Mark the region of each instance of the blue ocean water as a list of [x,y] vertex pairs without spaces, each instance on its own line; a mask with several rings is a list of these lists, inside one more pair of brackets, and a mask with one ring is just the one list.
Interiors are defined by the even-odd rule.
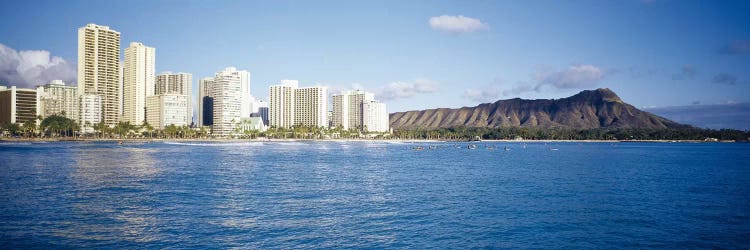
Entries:
[[[414,143],[349,142],[127,143],[121,146],[110,142],[0,143],[0,248],[54,247],[59,248],[362,248],[556,248],[749,248],[750,240],[750,143],[529,143],[479,142],[474,150],[467,149],[468,143]],[[411,149],[423,145],[423,150]]]

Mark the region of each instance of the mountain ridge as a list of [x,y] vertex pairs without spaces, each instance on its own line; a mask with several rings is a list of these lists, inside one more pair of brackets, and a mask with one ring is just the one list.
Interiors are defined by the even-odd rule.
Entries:
[[569,97],[558,99],[540,99],[530,100],[517,98],[501,100],[491,103],[483,103],[472,107],[452,108],[442,108],[390,113],[389,118],[391,127],[395,129],[431,129],[457,127],[542,127],[546,128],[559,127],[583,129],[606,128],[671,128],[690,127],[638,109],[622,100],[616,93],[607,88],[601,88],[594,90],[585,90]]

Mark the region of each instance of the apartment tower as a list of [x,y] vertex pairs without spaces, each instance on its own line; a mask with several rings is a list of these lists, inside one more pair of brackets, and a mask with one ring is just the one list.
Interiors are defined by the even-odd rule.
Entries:
[[341,126],[345,129],[355,128],[361,130],[363,127],[363,112],[362,105],[366,102],[374,100],[374,93],[365,92],[360,90],[352,90],[350,91],[343,91],[339,94],[332,97],[333,101],[333,109],[332,118],[333,122],[332,127]]
[[239,71],[235,68],[229,67],[216,73],[214,78],[212,91],[213,97],[213,122],[212,133],[216,135],[231,135],[242,117],[250,117],[250,112],[249,73],[246,71]]
[[294,107],[294,125],[312,127],[328,127],[327,116],[327,88],[323,87],[307,87],[294,90],[294,96],[295,100]]
[[295,124],[295,91],[298,87],[298,80],[283,80],[277,85],[271,85],[269,88],[269,126],[280,128],[289,128]]
[[123,70],[123,121],[136,125],[142,124],[146,119],[146,98],[154,95],[155,77],[155,48],[146,46],[138,42],[132,42],[129,47],[125,49],[125,58]]
[[213,126],[213,86],[214,78],[204,78],[199,80],[198,85],[198,116],[197,123],[199,127],[204,126]]
[[[156,76],[154,95],[169,94],[175,94],[184,95],[188,97],[192,97],[192,74],[188,73],[177,73],[165,72]],[[188,98],[187,105],[186,116],[188,120],[188,126],[193,120],[192,98]]]
[[120,72],[120,33],[107,27],[94,24],[89,24],[78,29],[78,95],[85,95],[92,94],[101,96],[101,118],[107,125],[114,126],[119,121],[120,111],[120,88],[119,84]]

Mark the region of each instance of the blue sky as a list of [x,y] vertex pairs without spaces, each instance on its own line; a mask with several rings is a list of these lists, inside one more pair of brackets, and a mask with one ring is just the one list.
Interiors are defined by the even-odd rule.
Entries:
[[[576,1],[186,1],[15,1],[2,4],[0,29],[0,83],[7,85],[30,85],[49,77],[71,78],[70,71],[77,59],[77,29],[88,23],[106,25],[121,32],[123,49],[136,40],[156,49],[156,71],[191,72],[196,81],[230,65],[251,72],[251,93],[263,100],[268,96],[268,86],[282,79],[298,79],[301,86],[324,85],[335,91],[356,87],[371,91],[388,104],[390,112],[428,108],[472,106],[478,103],[510,98],[562,98],[584,89],[607,87],[618,93],[622,99],[638,107],[750,102],[750,1],[670,1],[666,0]],[[25,51],[48,51],[51,57],[59,57],[67,62],[67,66],[36,56],[19,56]],[[22,72],[18,65],[40,66],[43,72]],[[3,76],[14,69],[16,76]],[[12,60],[29,61],[14,64]]]

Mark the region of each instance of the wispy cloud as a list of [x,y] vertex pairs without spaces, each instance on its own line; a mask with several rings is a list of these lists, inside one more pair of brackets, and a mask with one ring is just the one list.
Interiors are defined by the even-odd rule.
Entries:
[[715,75],[712,81],[713,83],[722,84],[733,85],[737,83],[738,78],[734,75],[726,73],[720,73],[716,75]]
[[430,27],[436,30],[451,33],[467,33],[476,31],[489,29],[489,25],[476,18],[467,17],[460,15],[456,16],[444,15],[432,17],[428,20]]
[[698,72],[695,66],[691,65],[683,65],[679,73],[676,73],[672,75],[672,80],[690,80],[694,79]]
[[538,70],[534,75],[532,81],[528,82],[519,82],[519,84],[511,88],[502,91],[503,96],[514,95],[533,91],[540,92],[545,88],[551,88],[555,90],[582,89],[595,87],[603,82],[607,76],[616,71],[605,70],[593,65],[585,64],[580,65],[573,65],[563,70],[552,70],[546,69]]
[[559,89],[569,89],[586,88],[598,85],[605,77],[607,75],[605,71],[596,66],[586,64],[588,65],[572,65],[567,69],[559,71],[541,71],[536,73],[535,78],[537,82],[537,88],[544,86],[550,86]]
[[437,91],[438,87],[437,82],[424,78],[419,78],[415,80],[410,82],[406,82],[402,81],[390,83],[384,87],[378,92],[376,97],[383,100],[392,100],[405,98],[409,98],[419,94],[432,93]]
[[55,56],[51,57],[49,51],[41,50],[32,50],[18,51],[3,44],[0,44],[0,84],[9,85],[13,85],[27,88],[46,83],[52,80],[62,80],[68,83],[76,82],[77,73],[75,63],[70,63],[59,57]]
[[480,89],[466,89],[463,94],[462,97],[469,100],[477,102],[489,102],[496,101],[500,96],[501,92],[498,87],[492,86],[486,86]]
[[750,53],[750,40],[734,40],[727,44],[718,51],[722,54],[733,55],[737,55]]

